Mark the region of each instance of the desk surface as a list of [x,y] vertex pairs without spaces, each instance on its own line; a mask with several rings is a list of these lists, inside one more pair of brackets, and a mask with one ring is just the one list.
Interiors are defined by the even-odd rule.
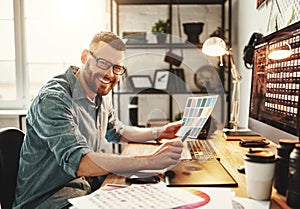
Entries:
[[[222,137],[220,137],[213,140],[216,140],[215,144],[217,147],[216,151],[217,155],[221,158],[221,162],[228,171],[234,178],[238,183],[238,187],[234,188],[231,188],[235,193],[237,197],[247,197],[246,186],[246,182],[245,175],[238,172],[237,169],[239,165],[244,165],[243,158],[245,154],[250,149],[240,147],[238,141],[227,141]],[[140,144],[129,143],[125,147],[121,155],[140,155],[144,152],[149,153],[149,149],[153,149],[158,145],[144,144]],[[113,174],[109,174],[106,179],[102,185],[109,184],[125,184],[125,177]],[[272,143],[266,148],[276,153],[276,144]],[[271,204],[271,209],[281,209],[272,199]],[[276,196],[277,197],[282,199],[282,197],[277,194],[275,190],[273,190],[272,197]]]

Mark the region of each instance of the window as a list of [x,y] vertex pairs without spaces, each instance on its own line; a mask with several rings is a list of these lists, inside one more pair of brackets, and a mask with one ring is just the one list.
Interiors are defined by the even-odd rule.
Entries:
[[17,85],[17,64],[18,62],[16,52],[15,50],[17,42],[16,41],[18,37],[15,36],[15,29],[18,24],[17,21],[19,20],[14,18],[14,8],[13,1],[5,0],[0,0],[0,32],[1,36],[0,41],[0,75],[1,73],[0,80],[0,100],[1,106],[9,106],[18,100],[18,96]]
[[52,77],[65,71],[69,65],[81,66],[80,58],[82,50],[88,47],[90,41],[93,35],[97,32],[110,29],[110,16],[109,0],[50,0],[46,1],[26,0],[0,0],[0,74],[0,109],[26,109],[41,87]]

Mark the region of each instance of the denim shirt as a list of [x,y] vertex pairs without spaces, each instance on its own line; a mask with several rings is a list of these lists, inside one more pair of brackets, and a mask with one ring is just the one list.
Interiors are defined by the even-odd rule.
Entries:
[[74,75],[73,71],[79,69],[71,66],[64,74],[55,77],[48,82],[41,90],[32,103],[27,115],[26,122],[26,133],[20,155],[19,171],[17,181],[16,196],[14,204],[15,208],[33,208],[55,192],[68,182],[76,177],[76,173],[81,157],[91,151],[97,152],[101,152],[107,141],[117,143],[119,142],[124,125],[118,119],[112,107],[111,95],[104,96],[100,98],[96,97],[101,104],[99,109],[96,103],[88,99],[80,83]]

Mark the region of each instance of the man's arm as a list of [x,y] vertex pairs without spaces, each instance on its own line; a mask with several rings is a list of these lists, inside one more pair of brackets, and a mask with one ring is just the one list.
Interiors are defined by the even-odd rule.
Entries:
[[109,173],[124,173],[134,171],[143,170],[147,170],[163,169],[173,165],[176,165],[180,159],[183,145],[180,141],[175,141],[171,142],[168,142],[155,153],[151,155],[145,156],[127,156],[117,155],[106,153],[102,153],[90,152],[82,157],[76,174],[78,176],[94,176],[105,175]]
[[123,142],[142,142],[155,139],[172,139],[176,137],[176,134],[180,127],[181,127],[182,123],[181,121],[176,121],[178,122],[173,122],[159,128],[143,128],[128,126],[124,129],[121,140]]

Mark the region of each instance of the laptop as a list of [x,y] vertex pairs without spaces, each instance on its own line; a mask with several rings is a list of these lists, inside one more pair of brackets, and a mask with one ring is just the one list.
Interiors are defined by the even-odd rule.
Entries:
[[[183,186],[188,187],[186,186],[227,187],[237,187],[238,185],[234,178],[230,174],[221,163],[217,155],[216,157],[214,142],[211,138],[214,138],[213,133],[217,130],[213,125],[214,121],[210,116],[218,97],[216,94],[212,96],[196,97],[188,97],[183,115],[183,125],[179,131],[179,135],[186,145],[184,148],[181,162],[174,167],[165,172],[165,181],[167,186],[172,186],[176,187]],[[206,139],[200,140],[195,138],[199,137],[202,130],[206,130]],[[183,156],[189,155],[192,156],[183,160]],[[189,140],[184,141],[188,135]]]
[[[167,186],[172,187],[235,187],[239,186],[234,178],[230,174],[222,164],[220,159],[214,151],[215,149],[213,141],[209,139],[205,140],[197,140],[186,141],[187,145],[184,149],[184,152],[190,153],[191,159],[182,159],[181,162],[174,167],[169,170],[165,172],[165,182]],[[187,153],[183,153],[186,157]]]

